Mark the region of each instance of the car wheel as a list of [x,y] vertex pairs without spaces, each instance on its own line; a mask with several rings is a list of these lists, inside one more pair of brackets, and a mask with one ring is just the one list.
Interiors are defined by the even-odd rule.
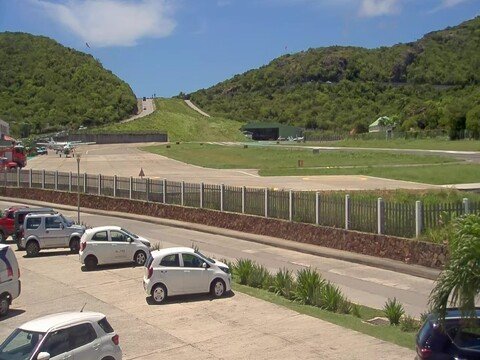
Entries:
[[32,240],[27,243],[26,248],[27,256],[32,257],[38,256],[40,249],[38,242],[34,240]]
[[166,287],[162,284],[156,284],[152,290],[152,298],[155,303],[159,304],[163,302],[164,302],[167,297],[167,291]]
[[10,303],[9,299],[5,296],[4,296],[0,298],[0,317],[7,315],[7,314],[9,310]]
[[6,237],[4,233],[2,232],[4,231],[0,231],[0,243],[4,243],[6,239]]
[[219,279],[215,279],[212,283],[211,288],[211,292],[213,296],[218,298],[223,296],[225,293],[225,284],[223,280]]
[[80,242],[78,238],[72,238],[70,242],[70,251],[73,253],[78,253],[80,248]]
[[137,251],[135,254],[134,258],[135,264],[139,266],[143,266],[145,263],[147,259],[146,255],[144,251]]
[[98,266],[98,261],[96,257],[92,256],[88,256],[85,260],[85,266],[88,271],[96,270],[94,269]]

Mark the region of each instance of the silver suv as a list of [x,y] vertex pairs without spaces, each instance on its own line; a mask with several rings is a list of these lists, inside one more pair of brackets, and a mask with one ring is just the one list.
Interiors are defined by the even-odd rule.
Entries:
[[74,253],[78,253],[80,246],[80,239],[85,231],[85,226],[76,225],[72,220],[66,218],[61,214],[32,214],[27,215],[24,220],[23,235],[21,241],[21,246],[25,248],[28,256],[37,256],[41,249],[62,248],[69,248]]

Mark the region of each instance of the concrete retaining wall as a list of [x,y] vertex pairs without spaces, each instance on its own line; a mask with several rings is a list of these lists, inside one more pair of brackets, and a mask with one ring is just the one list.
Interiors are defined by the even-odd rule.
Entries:
[[[441,245],[396,237],[372,234],[274,219],[202,209],[198,209],[157,203],[81,194],[81,206],[94,209],[138,214],[141,221],[141,215],[184,221],[249,233],[269,236],[341,250],[379,257],[435,268],[442,268],[447,258],[447,248]],[[5,196],[42,201],[73,206],[77,205],[77,194],[50,190],[13,188],[1,188],[0,193]]]
[[56,138],[57,141],[71,141],[94,142],[100,144],[130,143],[155,142],[168,142],[168,135],[165,133],[158,133],[156,134],[69,134],[71,135]]

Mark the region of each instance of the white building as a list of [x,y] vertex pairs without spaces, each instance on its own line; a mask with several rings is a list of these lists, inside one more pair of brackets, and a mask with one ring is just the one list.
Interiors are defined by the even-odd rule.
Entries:
[[9,124],[6,122],[0,119],[0,136],[3,135],[9,135]]

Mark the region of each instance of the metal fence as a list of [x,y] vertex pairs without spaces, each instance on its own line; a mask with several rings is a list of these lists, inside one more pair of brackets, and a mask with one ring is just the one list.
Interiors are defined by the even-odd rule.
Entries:
[[129,199],[132,199],[246,214],[366,232],[406,237],[417,237],[425,230],[437,228],[448,222],[453,218],[468,213],[480,213],[480,202],[471,202],[466,198],[461,202],[423,205],[420,201],[413,203],[394,203],[380,199],[373,200],[357,199],[338,193],[322,193],[306,191],[279,190],[181,182],[155,179],[82,174],[35,170],[19,170],[15,172],[5,172],[0,180],[0,185],[14,187],[50,189]]

